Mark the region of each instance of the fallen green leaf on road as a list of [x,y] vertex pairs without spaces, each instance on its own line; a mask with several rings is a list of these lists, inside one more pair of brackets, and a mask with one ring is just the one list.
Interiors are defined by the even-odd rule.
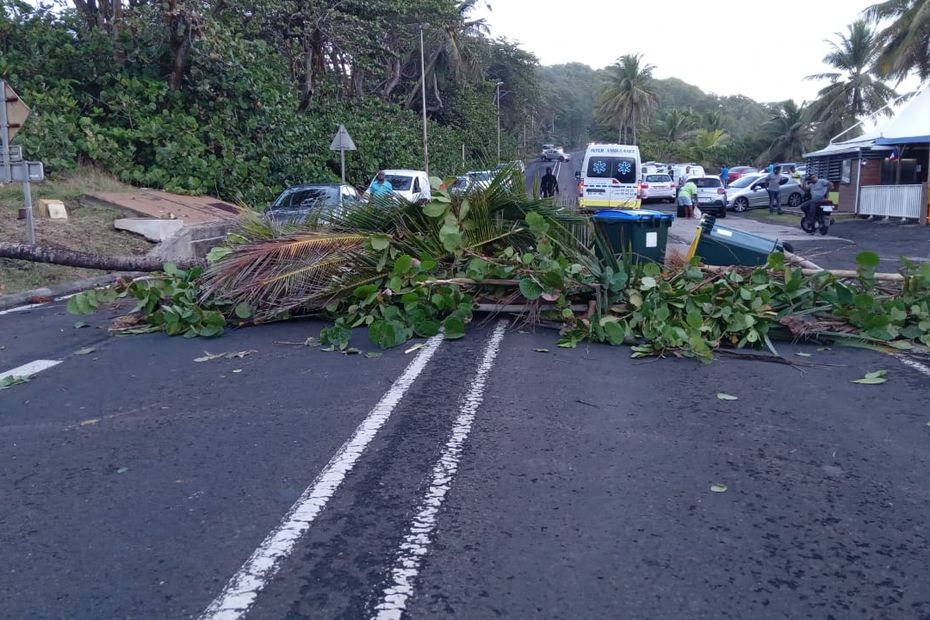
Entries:
[[0,380],[0,390],[7,389],[17,385],[29,382],[32,377],[7,375]]
[[809,358],[813,356],[810,353],[798,352],[795,353],[795,354],[796,356]]
[[97,424],[100,420],[96,418],[92,419],[88,419],[80,422],[79,425],[82,426],[88,426]]
[[200,363],[222,358],[226,359],[243,358],[257,352],[257,350],[245,350],[247,351],[227,352],[216,354],[212,354],[206,351],[204,356],[193,359],[195,362]]
[[719,393],[716,395],[717,399],[727,401],[734,401],[738,400],[738,397],[736,396],[725,393]]
[[273,344],[296,346],[315,347],[320,345],[321,343],[317,338],[313,337],[308,337],[305,341],[301,342],[283,341],[275,341],[275,343]]
[[535,352],[544,353],[548,353],[549,351],[549,349],[545,348],[538,348],[534,349]]
[[816,349],[818,353],[819,352],[831,351],[831,348],[829,347],[820,347]]
[[884,383],[887,381],[886,377],[887,371],[885,370],[876,371],[867,373],[863,378],[852,381],[853,383],[871,385],[875,385]]
[[365,357],[370,359],[374,359],[382,357],[383,354],[380,352],[366,352]]
[[129,468],[124,466],[119,468],[116,473],[118,474],[122,474],[128,472],[129,470]]
[[404,353],[407,354],[414,352],[421,349],[425,347],[425,343],[419,343],[405,350]]
[[717,493],[723,493],[727,491],[728,487],[724,484],[719,483],[711,484],[710,491]]
[[88,323],[81,321],[79,321],[74,324],[74,329],[79,329],[89,327]]
[[91,347],[86,347],[78,350],[74,352],[74,355],[87,355],[92,353],[96,351],[95,347],[89,346]]

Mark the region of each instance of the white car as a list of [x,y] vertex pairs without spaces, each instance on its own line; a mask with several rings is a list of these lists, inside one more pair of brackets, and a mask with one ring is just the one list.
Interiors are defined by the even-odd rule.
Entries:
[[641,186],[641,197],[644,202],[648,200],[666,200],[670,202],[674,201],[677,187],[668,174],[645,174]]
[[385,169],[385,179],[391,183],[395,195],[411,202],[425,203],[431,201],[431,190],[428,176],[424,171],[405,169]]
[[542,160],[547,162],[552,161],[557,161],[561,162],[570,161],[571,158],[569,154],[565,153],[562,147],[555,147],[544,151],[542,155]]
[[696,185],[698,192],[698,206],[702,212],[714,212],[717,217],[726,218],[727,197],[727,193],[723,186],[721,179],[717,176],[692,176],[688,178],[688,182],[692,182]]

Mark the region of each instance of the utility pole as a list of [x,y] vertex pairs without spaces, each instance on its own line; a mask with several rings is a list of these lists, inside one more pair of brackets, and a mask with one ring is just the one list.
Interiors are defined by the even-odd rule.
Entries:
[[428,176],[429,174],[428,136],[427,131],[427,122],[425,77],[425,64],[424,37],[423,30],[428,27],[428,24],[421,24],[420,28],[421,76],[422,123],[423,139],[424,170]]
[[501,81],[497,81],[496,86],[497,114],[497,162],[500,163],[501,159],[501,129],[500,92],[500,88],[504,83]]

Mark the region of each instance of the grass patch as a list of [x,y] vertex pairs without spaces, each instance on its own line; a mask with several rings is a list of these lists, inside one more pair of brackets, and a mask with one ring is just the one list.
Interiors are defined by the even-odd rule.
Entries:
[[743,216],[760,221],[783,225],[795,226],[799,225],[800,217],[800,212],[796,213],[785,212],[781,214],[770,214],[767,209],[753,209],[743,213]]
[[[115,255],[145,255],[154,245],[135,234],[114,230],[112,221],[128,214],[123,210],[102,206],[81,204],[78,198],[87,193],[97,191],[132,191],[132,188],[93,168],[83,167],[65,176],[32,185],[33,204],[42,198],[63,200],[70,215],[68,221],[54,221],[42,218],[35,218],[36,244],[72,249],[91,253]],[[99,271],[0,258],[0,294],[7,294],[102,275]],[[25,243],[26,237],[25,220],[18,220],[18,213],[23,204],[21,185],[17,184],[0,188],[0,240]]]

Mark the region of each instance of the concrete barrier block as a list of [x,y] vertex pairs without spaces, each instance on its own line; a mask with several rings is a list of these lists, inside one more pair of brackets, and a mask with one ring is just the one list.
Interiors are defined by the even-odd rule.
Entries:
[[162,242],[175,236],[184,226],[183,222],[179,220],[169,220],[138,218],[123,218],[114,221],[114,228],[131,232],[138,234],[153,242]]

